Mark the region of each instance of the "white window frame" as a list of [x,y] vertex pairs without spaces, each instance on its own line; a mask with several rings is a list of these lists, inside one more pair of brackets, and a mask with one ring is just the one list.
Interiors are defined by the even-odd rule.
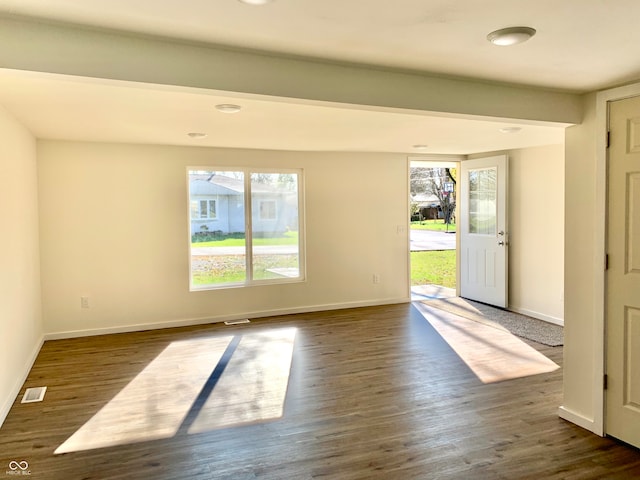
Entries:
[[[189,285],[192,292],[274,284],[301,283],[306,281],[305,214],[304,175],[303,169],[280,168],[267,168],[235,167],[215,165],[207,166],[187,167],[186,171],[188,214],[187,230],[189,242]],[[202,172],[242,172],[244,177],[244,213],[245,235],[245,267],[246,279],[241,282],[231,282],[218,284],[198,285],[193,284],[191,244],[191,235],[196,232],[191,232],[191,205],[189,173]],[[297,190],[298,238],[298,267],[299,273],[298,277],[289,277],[262,279],[257,280],[253,278],[253,241],[251,175],[260,173],[271,174],[291,174],[297,176]],[[275,202],[276,214],[275,219],[259,219],[266,221],[277,220],[277,202]],[[262,201],[272,201],[270,200],[258,200],[258,209]],[[208,220],[203,217],[195,220]],[[197,201],[202,200],[196,197]]]

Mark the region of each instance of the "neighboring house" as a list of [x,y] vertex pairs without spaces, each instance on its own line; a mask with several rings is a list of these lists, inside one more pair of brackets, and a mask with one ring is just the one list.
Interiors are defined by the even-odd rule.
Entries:
[[[233,177],[214,173],[194,174],[190,176],[190,211],[191,233],[195,234],[203,232],[240,233],[245,231],[244,218],[244,181]],[[297,229],[297,218],[291,213],[297,210],[288,208],[291,201],[295,202],[297,198],[296,194],[270,184],[260,183],[252,183],[252,190],[252,217],[253,235],[281,234],[289,229]]]
[[418,213],[422,219],[432,220],[433,219],[443,219],[444,215],[441,208],[439,200],[436,195],[418,194],[412,197],[412,202],[416,203],[418,208]]

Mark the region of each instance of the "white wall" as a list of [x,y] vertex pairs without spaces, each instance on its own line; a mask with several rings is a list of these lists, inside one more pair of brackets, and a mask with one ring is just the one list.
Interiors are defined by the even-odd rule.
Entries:
[[564,312],[564,144],[541,147],[513,150],[509,151],[509,276],[509,305],[512,310],[558,324],[563,324]]
[[5,418],[29,371],[42,343],[43,328],[41,315],[37,183],[36,158],[36,143],[31,134],[0,106],[0,397],[0,425]]
[[[46,332],[51,337],[134,329],[143,326],[165,326],[285,312],[408,301],[407,233],[397,234],[397,225],[407,225],[407,157],[399,154],[315,153],[234,150],[200,148],[38,141],[42,267],[43,311]],[[306,187],[307,251],[307,282],[198,292],[189,292],[187,192],[186,167],[199,165],[260,166],[304,169]],[[80,309],[80,296],[90,296],[90,309]],[[381,284],[372,284],[373,272],[381,275]]]
[[604,275],[603,268],[597,269],[594,260],[597,254],[595,237],[596,225],[601,219],[596,218],[595,212],[599,210],[596,200],[596,138],[596,94],[584,96],[584,118],[582,124],[568,128],[566,132],[565,235],[565,301],[564,394],[560,415],[594,431],[603,428],[596,423],[601,423],[602,413],[597,405],[601,404],[594,391],[594,372],[602,371],[602,365],[596,365],[597,351],[602,348],[602,331],[596,331],[597,319],[597,303],[602,301],[602,293],[595,289],[596,279]]
[[509,157],[509,204],[508,208],[509,224],[509,309],[540,319],[563,325],[564,313],[563,290],[564,272],[564,145],[551,145],[546,146],[470,155],[469,159],[505,154]]

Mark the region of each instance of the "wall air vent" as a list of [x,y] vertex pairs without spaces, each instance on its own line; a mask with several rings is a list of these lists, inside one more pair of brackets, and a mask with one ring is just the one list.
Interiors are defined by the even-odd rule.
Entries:
[[45,387],[38,387],[30,388],[26,389],[25,393],[22,399],[21,403],[31,403],[43,401],[47,389],[46,385]]

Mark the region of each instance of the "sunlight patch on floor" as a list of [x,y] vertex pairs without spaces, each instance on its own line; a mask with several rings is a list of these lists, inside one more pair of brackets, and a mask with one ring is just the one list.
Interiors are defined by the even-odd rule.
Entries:
[[292,328],[268,331],[244,336],[215,389],[215,395],[210,395],[187,432],[197,433],[225,427],[258,422],[279,418],[283,415],[284,402],[286,394],[292,358],[294,341],[296,330]]
[[[187,432],[191,433],[282,417],[287,387],[296,329],[286,328],[242,335],[228,363],[220,363],[230,349],[234,336],[204,338],[172,342],[125,387],[110,401],[54,451],[59,454],[167,438]],[[219,371],[221,376],[212,381],[212,376]]]
[[413,303],[416,307],[440,335],[483,383],[491,383],[554,371],[561,367],[505,329],[497,328],[418,303]]

